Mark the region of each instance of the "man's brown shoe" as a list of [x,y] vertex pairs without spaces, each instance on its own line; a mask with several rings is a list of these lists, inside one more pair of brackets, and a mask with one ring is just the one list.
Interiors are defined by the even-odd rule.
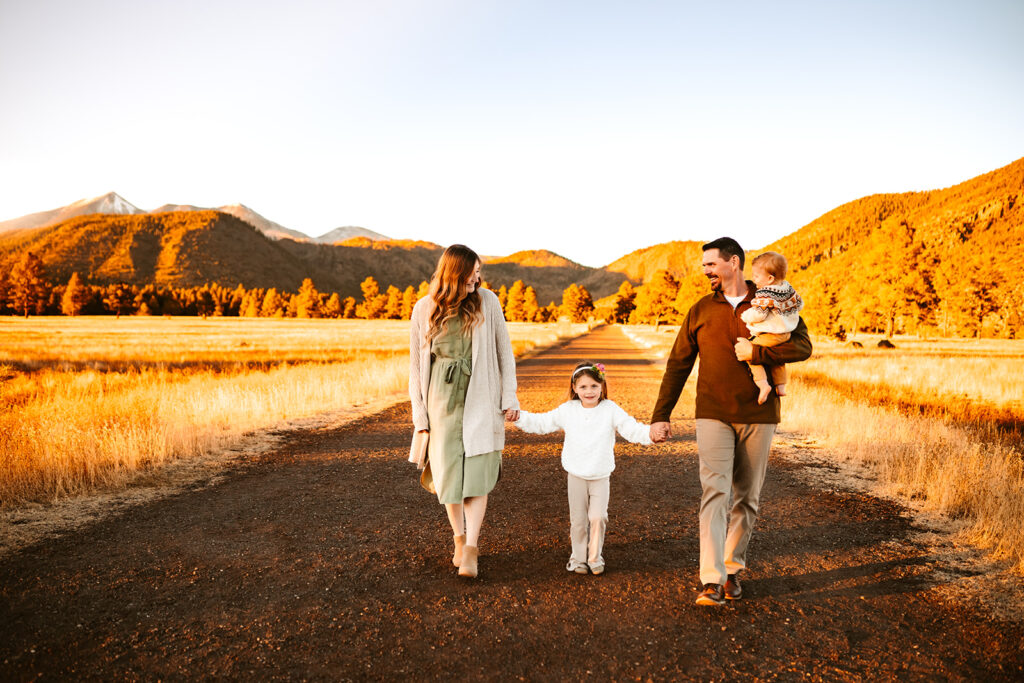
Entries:
[[696,599],[696,605],[713,606],[719,606],[725,604],[725,597],[724,590],[721,584],[704,584],[703,589]]
[[738,600],[742,598],[742,588],[737,574],[729,574],[724,588],[724,592],[726,600]]

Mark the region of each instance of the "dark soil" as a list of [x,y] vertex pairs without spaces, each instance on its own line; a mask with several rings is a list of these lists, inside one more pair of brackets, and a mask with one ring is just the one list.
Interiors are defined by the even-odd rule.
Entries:
[[[416,469],[405,461],[411,432],[408,403],[341,428],[293,434],[283,446],[213,485],[143,505],[65,537],[32,546],[0,561],[0,681],[75,679],[128,680],[454,678],[775,680],[1022,680],[1021,626],[997,621],[976,605],[950,602],[940,589],[941,560],[912,540],[916,528],[905,509],[867,495],[810,487],[792,462],[772,458],[742,600],[718,608],[696,607],[699,485],[692,416],[693,396],[688,390],[680,404],[673,442],[652,447],[618,444],[603,576],[579,576],[564,569],[569,553],[565,478],[559,464],[560,435],[532,436],[510,429],[501,479],[490,499],[477,580],[459,579],[451,562],[451,534],[442,507],[418,486]],[[640,419],[648,420],[661,372],[616,329],[599,328],[593,334],[519,364],[520,399],[528,410],[548,410],[562,400],[572,362],[587,357],[608,364],[611,397]]]

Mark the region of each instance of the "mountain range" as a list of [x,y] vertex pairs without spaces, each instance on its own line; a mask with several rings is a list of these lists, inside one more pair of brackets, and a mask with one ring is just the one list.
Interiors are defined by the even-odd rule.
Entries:
[[[869,318],[874,329],[909,329],[921,325],[978,333],[986,324],[993,329],[1024,328],[1024,281],[1017,272],[1024,255],[1024,158],[949,188],[930,191],[872,195],[842,205],[766,247],[789,257],[790,279],[807,301],[804,318],[817,329],[860,329]],[[425,241],[383,239],[378,235],[348,237],[335,231],[316,239],[292,236],[287,229],[240,205],[212,210],[174,204],[147,213],[112,194],[0,224],[0,269],[8,270],[22,253],[31,250],[42,258],[50,282],[63,283],[76,271],[86,282],[195,286],[214,281],[226,286],[267,287],[296,291],[303,278],[311,277],[318,289],[359,297],[361,281],[371,275],[381,286],[414,287],[431,276],[442,247]],[[534,287],[542,304],[558,300],[571,282],[587,287],[595,299],[610,296],[627,279],[637,286],[664,269],[695,293],[707,290],[700,266],[700,241],[676,241],[638,249],[601,268],[588,268],[544,249],[485,258],[484,276],[493,288],[520,280]]]
[[[429,279],[443,248],[425,241],[374,239],[362,235],[328,244],[284,238],[273,239],[251,222],[224,210],[196,210],[190,209],[143,213],[91,213],[38,228],[21,228],[0,233],[0,269],[9,270],[24,251],[31,251],[41,258],[49,281],[62,284],[75,272],[89,284],[123,283],[185,287],[200,286],[209,282],[296,291],[304,278],[310,277],[320,291],[336,291],[343,296],[360,296],[360,283],[370,275],[384,288],[391,284],[403,289]],[[563,290],[574,282],[588,287],[600,297],[615,291],[625,276],[619,272],[588,268],[543,250],[486,261],[486,280],[495,287],[521,280],[533,286],[541,302],[560,301]]]
[[[47,227],[76,217],[94,214],[123,215],[153,214],[186,211],[207,211],[211,209],[192,205],[166,204],[148,212],[129,202],[114,191],[101,196],[77,201],[64,207],[35,213],[0,222],[0,234],[17,231]],[[232,215],[248,223],[271,239],[289,238],[296,241],[331,244],[355,237],[364,237],[372,239],[391,239],[386,236],[365,228],[353,226],[339,227],[317,237],[312,237],[300,231],[288,228],[266,218],[244,204],[232,204],[212,209]]]

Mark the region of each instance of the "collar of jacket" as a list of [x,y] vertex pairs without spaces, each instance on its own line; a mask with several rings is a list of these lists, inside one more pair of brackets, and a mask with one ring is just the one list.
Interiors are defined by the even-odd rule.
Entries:
[[[747,292],[743,299],[740,303],[748,302],[753,299],[756,291],[756,287],[753,282],[749,280],[745,280],[745,284],[747,285]],[[725,298],[723,291],[719,290],[713,293],[713,301],[724,303],[729,303]]]

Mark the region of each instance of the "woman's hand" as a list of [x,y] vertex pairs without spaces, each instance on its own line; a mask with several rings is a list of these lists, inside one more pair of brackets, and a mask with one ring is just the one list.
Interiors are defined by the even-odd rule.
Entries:
[[520,414],[520,410],[507,409],[504,411],[505,419],[510,422],[514,422],[518,421]]

